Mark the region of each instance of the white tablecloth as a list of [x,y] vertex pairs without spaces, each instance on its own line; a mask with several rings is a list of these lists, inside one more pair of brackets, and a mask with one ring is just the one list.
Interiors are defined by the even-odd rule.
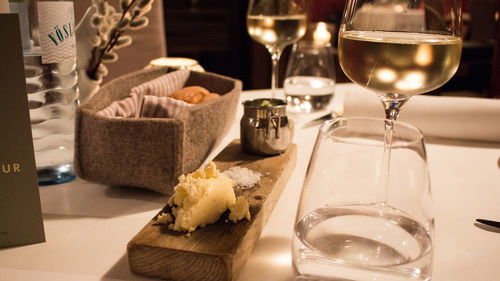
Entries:
[[[39,244],[4,249],[0,249],[0,280],[154,280],[129,273],[126,246],[131,239],[166,203],[167,197],[139,189],[103,186],[78,179],[67,184],[39,187],[47,242]],[[474,225],[475,218],[500,219],[500,143],[484,142],[468,142],[456,140],[433,139],[427,146],[432,188],[435,206],[436,231],[433,280],[443,281],[500,280],[500,232],[492,232],[481,229]],[[237,281],[293,281],[290,253],[290,243],[294,218],[301,186],[317,132],[318,126],[303,128],[303,122],[321,114],[301,116],[288,114],[296,122],[294,140],[298,147],[298,159],[296,167],[261,236]],[[239,107],[234,125],[220,148],[212,153],[212,157],[233,139],[239,137],[239,122],[243,108]],[[250,91],[242,93],[242,99],[270,96],[268,91]],[[337,88],[338,97],[347,90],[352,91],[358,88],[349,84],[339,84]]]

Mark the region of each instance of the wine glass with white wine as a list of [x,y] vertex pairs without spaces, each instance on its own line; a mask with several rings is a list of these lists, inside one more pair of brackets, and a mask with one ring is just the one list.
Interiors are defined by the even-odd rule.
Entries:
[[289,45],[297,41],[305,34],[307,21],[306,12],[306,0],[250,0],[247,15],[247,30],[252,39],[264,45],[271,55],[272,61],[272,76],[271,81],[272,97],[276,99],[276,90],[278,83],[278,65],[280,57],[284,48]]
[[[455,73],[459,65],[462,47],[461,16],[461,0],[347,0],[339,32],[338,54],[340,64],[347,77],[357,84],[374,92],[378,95],[384,107],[386,118],[385,154],[383,168],[387,174],[386,181],[389,177],[390,156],[393,127],[401,108],[411,96],[431,91],[445,84]],[[386,200],[384,188],[388,183],[381,183],[379,202],[383,204]]]

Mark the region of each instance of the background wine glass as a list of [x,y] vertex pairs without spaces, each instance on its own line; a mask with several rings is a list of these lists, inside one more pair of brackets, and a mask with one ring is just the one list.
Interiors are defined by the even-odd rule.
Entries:
[[[339,31],[339,40],[338,49],[340,65],[348,78],[361,86],[373,91],[379,96],[384,108],[386,116],[386,146],[384,162],[385,172],[389,174],[390,149],[392,138],[392,127],[399,114],[401,108],[411,96],[428,92],[445,84],[455,73],[459,65],[462,47],[461,20],[461,0],[447,0],[417,1],[411,0],[348,0]],[[384,188],[380,190],[380,201],[384,202]],[[381,182],[381,186],[388,185]]]
[[283,50],[286,46],[295,42],[305,34],[306,28],[306,0],[290,0],[286,1],[280,0],[250,0],[247,15],[247,30],[252,39],[264,45],[271,55],[272,63],[272,77],[271,81],[272,97],[276,99],[276,90],[278,82],[278,65],[281,54]]

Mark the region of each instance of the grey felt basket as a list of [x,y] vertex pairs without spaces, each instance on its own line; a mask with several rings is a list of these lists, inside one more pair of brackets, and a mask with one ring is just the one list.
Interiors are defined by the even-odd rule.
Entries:
[[110,185],[142,187],[165,194],[171,194],[179,176],[193,171],[199,167],[210,153],[228,132],[235,117],[242,85],[239,80],[207,72],[191,72],[184,86],[202,86],[215,93],[219,93],[221,97],[204,103],[189,107],[177,118],[111,118],[96,114],[114,101],[125,99],[129,94],[131,88],[158,77],[168,72],[167,68],[154,68],[134,72],[111,81],[101,87],[99,91],[85,104],[79,107],[76,114],[75,149],[74,165],[77,176],[88,181]]

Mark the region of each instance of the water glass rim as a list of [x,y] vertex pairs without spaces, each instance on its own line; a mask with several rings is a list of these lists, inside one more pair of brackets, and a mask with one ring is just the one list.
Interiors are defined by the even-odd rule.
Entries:
[[[339,117],[326,121],[321,125],[319,129],[319,133],[325,135],[332,131],[332,126],[334,130],[338,128],[343,127],[351,121],[365,121],[375,123],[382,123],[388,120],[383,118],[369,117]],[[414,132],[415,136],[411,138],[413,142],[414,141],[424,141],[424,135],[422,131],[416,126],[406,122],[395,120],[394,123],[394,128],[402,127]]]

